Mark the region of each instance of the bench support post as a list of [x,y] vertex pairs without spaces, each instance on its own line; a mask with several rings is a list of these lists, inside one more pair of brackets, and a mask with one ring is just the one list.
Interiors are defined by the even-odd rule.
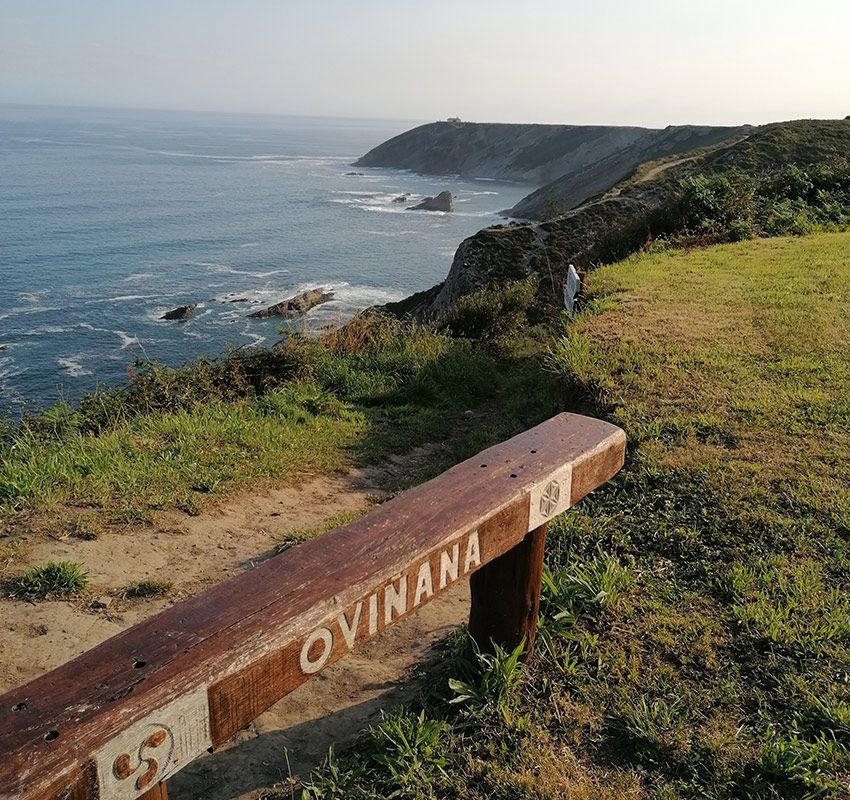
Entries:
[[167,791],[166,784],[164,781],[159,783],[137,799],[139,800],[167,800]]
[[470,579],[472,601],[469,625],[470,634],[482,652],[492,652],[494,643],[510,652],[524,642],[526,659],[531,655],[537,630],[546,530],[545,524],[528,533],[520,543],[473,574]]

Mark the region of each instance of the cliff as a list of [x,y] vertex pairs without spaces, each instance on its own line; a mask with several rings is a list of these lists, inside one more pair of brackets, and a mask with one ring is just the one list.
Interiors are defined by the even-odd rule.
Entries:
[[405,169],[424,174],[459,175],[469,178],[486,178],[542,185],[563,175],[580,169],[638,142],[652,137],[655,131],[637,127],[437,122],[420,126],[393,138],[371,150],[354,164],[359,167],[385,167]]
[[[586,270],[606,261],[622,258],[655,236],[681,233],[687,223],[679,216],[682,181],[697,175],[727,179],[719,191],[731,194],[712,196],[704,209],[695,201],[696,210],[711,224],[712,201],[730,202],[721,213],[736,209],[738,201],[750,203],[749,216],[767,211],[769,231],[758,230],[759,219],[735,218],[754,227],[736,235],[771,235],[804,232],[806,225],[850,225],[850,120],[803,120],[766,126],[735,142],[701,150],[661,163],[645,164],[605,193],[557,217],[544,222],[511,223],[487,228],[464,240],[458,249],[445,282],[386,308],[391,313],[423,319],[433,318],[462,296],[488,286],[539,274],[541,298],[557,302],[569,263]],[[810,170],[816,181],[793,179],[789,183],[778,178],[791,166]],[[705,237],[726,235],[722,230],[705,229],[698,234]],[[735,183],[746,182],[739,195],[733,195]]]
[[370,151],[356,162],[356,166],[408,169],[423,174],[448,175],[514,181],[542,187],[505,212],[507,216],[530,219],[545,219],[574,207],[583,201],[607,189],[630,174],[640,164],[712,145],[744,135],[753,129],[748,127],[672,126],[662,129],[614,126],[535,125],[459,122],[437,122],[420,126],[393,138]]

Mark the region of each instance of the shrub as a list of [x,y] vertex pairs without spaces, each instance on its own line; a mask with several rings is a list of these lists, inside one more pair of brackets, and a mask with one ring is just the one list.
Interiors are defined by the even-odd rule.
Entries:
[[482,652],[474,641],[470,640],[471,658],[457,660],[462,677],[449,679],[449,687],[454,694],[449,703],[462,707],[471,718],[499,717],[503,723],[510,723],[513,719],[517,703],[516,689],[522,676],[520,660],[524,650],[522,643],[510,652],[495,644],[493,653]]
[[727,174],[711,177],[700,175],[686,179],[680,183],[681,194],[678,207],[679,223],[685,233],[700,235],[725,235],[733,224],[740,224],[751,219],[754,213],[753,202],[755,187],[750,178],[743,173],[733,170]]
[[434,329],[446,332],[453,336],[473,340],[499,349],[514,340],[528,321],[528,313],[535,301],[539,285],[539,276],[535,275],[525,280],[508,282],[501,286],[486,288],[460,298],[436,320]]

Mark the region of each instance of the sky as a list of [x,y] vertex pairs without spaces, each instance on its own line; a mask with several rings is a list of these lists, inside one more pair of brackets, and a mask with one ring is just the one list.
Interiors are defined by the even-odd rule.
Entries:
[[677,0],[509,0],[30,0],[0,0],[0,103],[67,105],[422,120],[456,116],[475,121],[624,124],[657,126],[686,123],[740,124],[806,117],[850,116],[850,0]]

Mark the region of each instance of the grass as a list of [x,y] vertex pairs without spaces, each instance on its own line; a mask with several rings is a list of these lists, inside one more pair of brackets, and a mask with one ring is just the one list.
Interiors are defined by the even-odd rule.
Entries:
[[850,567],[850,339],[850,234],[821,234],[805,238],[757,240],[704,250],[651,252],[599,270],[590,276],[588,305],[546,347],[545,365],[561,382],[563,402],[624,426],[630,443],[626,466],[617,478],[550,525],[536,659],[523,666],[503,653],[469,666],[468,649],[454,646],[436,673],[427,677],[421,701],[403,713],[413,720],[447,723],[434,772],[415,789],[394,780],[392,769],[358,745],[317,772],[304,798],[404,796],[422,798],[758,798],[842,798],[850,794],[850,606],[846,597]]
[[354,510],[344,511],[329,517],[319,524],[312,527],[289,532],[279,541],[276,547],[278,552],[282,552],[296,545],[321,535],[351,522],[368,512],[374,504],[368,503],[365,507]]
[[[393,797],[507,800],[517,798],[841,798],[850,792],[850,605],[846,596],[850,565],[850,234],[745,241],[704,250],[655,250],[597,270],[589,279],[587,304],[577,317],[534,327],[517,316],[515,339],[506,343],[486,318],[484,302],[470,300],[437,330],[368,317],[319,341],[292,336],[262,362],[204,365],[199,374],[143,370],[125,394],[94,397],[77,410],[59,407],[5,434],[0,447],[0,502],[7,519],[41,504],[91,506],[89,513],[144,525],[159,507],[199,508],[210,496],[304,471],[336,469],[447,437],[452,443],[428,469],[433,472],[566,406],[608,418],[625,428],[630,445],[626,466],[617,478],[550,525],[537,657],[523,664],[516,653],[478,654],[456,636],[417,704],[384,717],[347,753],[329,758],[304,786],[304,799]],[[531,293],[513,287],[509,307],[530,301]],[[97,531],[99,517],[84,524]]]
[[155,580],[152,579],[148,580],[144,580],[128,585],[122,592],[123,597],[131,599],[147,599],[166,595],[171,590],[171,585],[168,581]]
[[87,585],[88,579],[87,575],[80,565],[72,562],[51,562],[42,565],[31,567],[12,583],[12,594],[16,596],[22,596],[30,600],[54,597],[64,597],[78,593]]
[[[137,370],[128,388],[91,395],[76,409],[63,403],[0,431],[0,517],[12,518],[30,510],[91,508],[86,528],[93,533],[103,524],[142,526],[153,524],[155,511],[173,507],[195,515],[211,498],[266,482],[282,482],[296,475],[343,470],[353,462],[368,463],[426,442],[441,440],[461,426],[465,413],[507,395],[522,396],[519,386],[538,381],[539,368],[515,354],[476,347],[474,342],[426,328],[404,328],[397,322],[373,314],[319,340],[290,335],[274,350],[252,357],[237,353],[222,362],[200,362],[193,367],[173,371],[152,363]],[[506,422],[513,431],[548,414],[551,396],[539,393],[514,406],[522,415]],[[492,441],[506,426],[497,419],[491,432],[485,428],[480,435]]]

